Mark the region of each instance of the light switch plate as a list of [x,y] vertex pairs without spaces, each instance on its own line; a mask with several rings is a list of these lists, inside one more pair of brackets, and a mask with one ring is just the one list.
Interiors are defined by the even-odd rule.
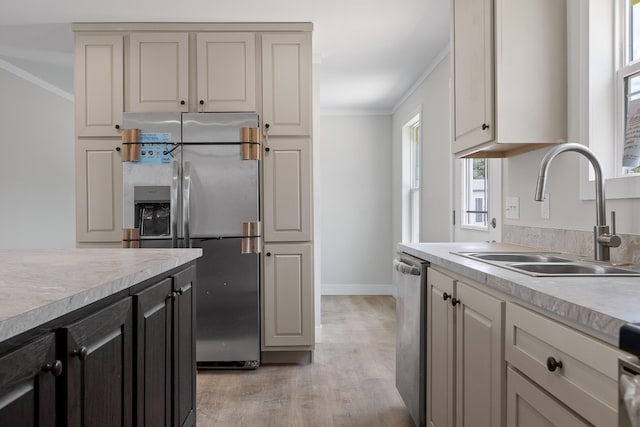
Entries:
[[519,197],[505,197],[506,204],[505,209],[505,215],[506,219],[519,219]]

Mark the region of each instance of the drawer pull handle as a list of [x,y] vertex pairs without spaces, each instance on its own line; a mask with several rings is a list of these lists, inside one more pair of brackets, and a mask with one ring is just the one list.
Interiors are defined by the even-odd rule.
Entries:
[[547,369],[551,372],[557,371],[555,370],[557,369],[562,369],[563,365],[562,361],[558,360],[557,360],[553,357],[551,356],[547,358]]
[[452,296],[445,292],[444,294],[443,292],[443,297],[442,295],[444,301],[446,301],[446,300],[451,298]]
[[460,299],[452,298],[451,301],[452,306],[456,306],[457,304],[461,303],[461,300]]

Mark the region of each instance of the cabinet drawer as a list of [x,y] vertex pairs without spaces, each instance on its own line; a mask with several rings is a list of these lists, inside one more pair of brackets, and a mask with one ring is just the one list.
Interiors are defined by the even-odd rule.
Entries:
[[[626,354],[611,346],[607,345],[559,323],[513,304],[508,304],[506,315],[506,360],[574,411],[595,425],[612,426],[617,424],[617,360]],[[563,364],[552,371],[547,365],[550,357]]]

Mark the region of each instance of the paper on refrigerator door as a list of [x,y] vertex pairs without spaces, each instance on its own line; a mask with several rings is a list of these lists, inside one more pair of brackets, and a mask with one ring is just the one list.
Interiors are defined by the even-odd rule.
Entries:
[[634,168],[640,165],[640,99],[637,99],[630,102],[628,108],[626,125],[624,149],[623,154],[623,167],[627,167]]

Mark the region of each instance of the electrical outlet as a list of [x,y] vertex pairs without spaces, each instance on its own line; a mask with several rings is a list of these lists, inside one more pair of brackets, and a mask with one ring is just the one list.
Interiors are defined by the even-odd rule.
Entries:
[[505,197],[505,219],[519,219],[519,197]]
[[550,197],[549,193],[545,193],[544,196],[543,200],[541,204],[541,215],[542,219],[550,219]]

